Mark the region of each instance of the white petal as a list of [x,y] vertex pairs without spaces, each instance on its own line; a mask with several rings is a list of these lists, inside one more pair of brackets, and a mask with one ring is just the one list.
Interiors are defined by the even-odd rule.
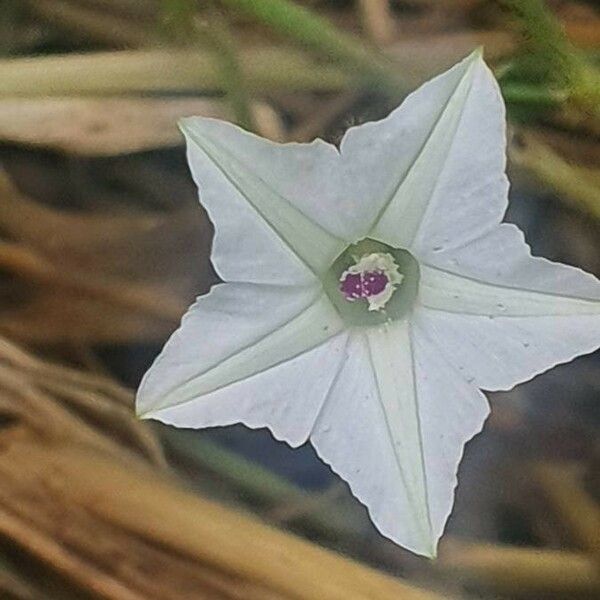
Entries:
[[[215,236],[212,259],[221,277],[228,281],[287,284],[308,281],[311,275],[323,273],[347,244],[324,228],[320,219],[322,212],[333,210],[322,182],[332,179],[332,164],[338,165],[339,157],[336,149],[324,143],[279,145],[259,138],[225,122],[203,118],[189,118],[181,122],[188,144],[188,158],[194,178],[199,188],[201,201],[215,225]],[[336,192],[331,184],[331,195]]]
[[422,325],[427,322],[427,315],[418,310],[413,321],[412,334],[419,405],[419,410],[430,515],[434,539],[439,539],[452,508],[457,480],[456,475],[466,442],[481,430],[489,411],[487,399],[477,388],[467,382],[460,372],[447,360],[439,347],[430,339]]
[[[299,266],[280,249],[269,261],[270,247],[282,241],[309,267],[318,272],[345,247],[341,240],[351,244],[369,235],[397,247],[411,247],[418,233],[424,240],[423,252],[452,238],[454,242],[473,237],[491,221],[497,222],[505,211],[507,183],[504,173],[504,107],[493,77],[477,53],[412,93],[399,108],[380,121],[350,128],[342,139],[340,150],[318,139],[310,144],[277,144],[254,136],[230,124],[211,119],[193,118],[182,121],[188,141],[188,156],[202,198],[217,229],[214,261],[221,275],[228,280],[284,283],[300,281]],[[246,255],[265,263],[264,268],[252,269],[251,259],[241,262],[226,241],[235,240]],[[473,214],[472,205],[476,203],[478,210]]]
[[419,423],[419,409],[413,374],[413,362],[408,323],[399,321],[391,325],[375,329],[353,332],[348,349],[348,358],[336,379],[317,419],[310,439],[322,459],[331,465],[332,469],[348,482],[354,494],[368,507],[372,520],[384,535],[417,553],[430,556],[435,554],[435,540],[431,531],[423,465],[422,438]]
[[[431,308],[460,314],[483,315],[490,317],[518,317],[600,315],[600,301],[570,295],[571,291],[561,295],[559,286],[553,291],[536,291],[531,282],[524,282],[530,289],[515,288],[499,283],[492,283],[428,266],[422,264],[419,297],[422,305]],[[547,281],[557,282],[562,270],[567,268],[562,265],[556,265],[555,278]]]
[[275,438],[296,447],[306,442],[317,415],[345,358],[347,334],[341,333],[318,346],[298,356],[253,376],[207,394],[193,401],[160,410],[154,416],[163,422],[179,427],[200,428],[242,423],[251,428],[268,427]]
[[369,175],[373,198],[368,198],[379,206],[379,214],[369,236],[394,246],[411,249],[419,259],[439,246],[471,239],[500,220],[506,208],[508,183],[504,173],[505,155],[504,107],[496,82],[477,52],[447,72],[422,86],[385,120],[349,132],[342,145],[342,154],[360,155]]
[[190,403],[202,409],[204,398],[212,392],[252,377],[315,348],[342,330],[343,325],[337,312],[319,287],[294,288],[245,284],[223,284],[214,287],[208,295],[201,297],[185,316],[180,327],[172,336],[141,383],[137,398],[138,414],[160,419],[163,410]]
[[532,256],[521,232],[515,226],[504,224],[497,227],[490,235],[484,236],[463,247],[441,253],[436,259],[436,267],[421,266],[420,303],[429,308],[428,331],[430,336],[439,340],[439,345],[446,347],[447,356],[472,382],[487,390],[508,389],[560,363],[569,361],[579,355],[591,352],[600,346],[600,283],[595,277],[578,269]]

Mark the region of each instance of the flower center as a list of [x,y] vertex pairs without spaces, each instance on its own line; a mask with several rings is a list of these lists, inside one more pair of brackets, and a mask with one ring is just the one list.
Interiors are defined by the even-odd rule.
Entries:
[[341,274],[339,289],[347,301],[352,302],[359,300],[368,300],[368,310],[382,310],[393,294],[397,286],[401,283],[404,276],[398,272],[398,266],[394,260],[393,256],[388,253],[375,252],[365,255]]
[[324,290],[348,326],[372,326],[403,318],[412,310],[417,298],[420,275],[418,262],[407,250],[395,248],[379,241],[365,238],[347,247],[335,260],[322,279]]

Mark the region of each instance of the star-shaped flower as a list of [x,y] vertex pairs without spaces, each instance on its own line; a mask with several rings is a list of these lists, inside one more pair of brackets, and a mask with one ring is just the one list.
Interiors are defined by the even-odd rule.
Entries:
[[218,120],[193,118],[183,120],[190,165],[204,205],[216,227],[211,260],[224,282],[196,301],[143,380],[137,397],[138,414],[182,427],[211,427],[241,422],[251,427],[268,427],[275,437],[296,447],[309,440],[321,458],[348,482],[354,494],[368,507],[373,522],[385,536],[419,554],[432,556],[452,506],[457,468],[466,442],[481,429],[489,409],[483,390],[506,390],[553,366],[600,347],[600,281],[578,269],[532,256],[518,228],[500,222],[507,207],[508,182],[505,173],[505,114],[497,83],[477,52],[442,75],[425,84],[384,120],[348,129],[338,149],[318,139],[310,144],[274,144]]

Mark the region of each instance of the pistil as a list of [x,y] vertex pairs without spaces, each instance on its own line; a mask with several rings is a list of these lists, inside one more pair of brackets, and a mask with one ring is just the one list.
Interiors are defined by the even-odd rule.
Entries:
[[359,300],[368,300],[368,311],[382,310],[393,294],[396,288],[402,281],[403,275],[399,273],[397,264],[389,253],[372,253],[359,258],[355,264],[341,274],[339,289],[347,301],[352,302]]

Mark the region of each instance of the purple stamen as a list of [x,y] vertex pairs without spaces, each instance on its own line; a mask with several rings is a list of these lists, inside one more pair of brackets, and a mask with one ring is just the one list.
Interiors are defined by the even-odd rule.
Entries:
[[364,297],[368,297],[376,295],[383,291],[389,282],[388,278],[382,271],[371,271],[363,273],[363,289]]
[[361,273],[348,273],[341,283],[340,290],[344,295],[346,300],[350,301],[354,301],[358,299],[371,297],[380,293],[385,289],[389,282],[388,277],[381,271],[369,271]]
[[362,274],[356,274],[348,273],[341,283],[340,290],[344,295],[346,300],[353,301],[362,297],[363,295]]

